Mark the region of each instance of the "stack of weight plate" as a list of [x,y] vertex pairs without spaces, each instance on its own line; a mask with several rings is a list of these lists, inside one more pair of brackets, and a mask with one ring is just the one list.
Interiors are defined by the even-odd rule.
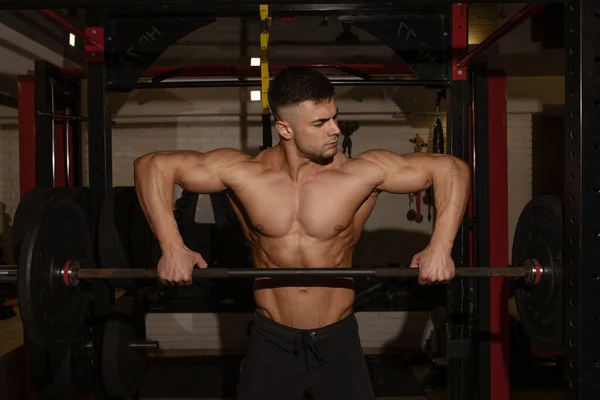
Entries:
[[[134,187],[114,187],[106,196],[102,206],[98,223],[97,239],[100,262],[102,268],[151,268],[155,267],[160,257],[160,250],[155,237],[151,230],[140,205]],[[114,280],[114,285],[128,287],[136,283],[132,280]]]

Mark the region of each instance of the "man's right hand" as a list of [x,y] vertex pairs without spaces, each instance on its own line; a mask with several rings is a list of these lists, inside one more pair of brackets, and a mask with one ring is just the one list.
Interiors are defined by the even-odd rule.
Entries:
[[160,282],[164,284],[169,284],[190,285],[193,283],[192,274],[193,270],[196,265],[201,268],[207,268],[207,264],[200,254],[192,251],[184,245],[172,246],[167,249],[163,250],[162,255],[158,263],[157,270],[157,277]]

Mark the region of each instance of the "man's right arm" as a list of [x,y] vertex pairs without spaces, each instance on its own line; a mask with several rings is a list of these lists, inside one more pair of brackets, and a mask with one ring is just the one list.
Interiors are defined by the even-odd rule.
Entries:
[[150,153],[136,159],[134,163],[134,173],[135,187],[139,202],[145,214],[150,226],[157,238],[163,251],[173,246],[183,246],[183,242],[173,215],[173,188],[176,183],[186,190],[198,193],[213,193],[225,190],[227,186],[227,174],[232,166],[249,158],[238,150],[226,148],[203,153],[192,151],[166,151]]

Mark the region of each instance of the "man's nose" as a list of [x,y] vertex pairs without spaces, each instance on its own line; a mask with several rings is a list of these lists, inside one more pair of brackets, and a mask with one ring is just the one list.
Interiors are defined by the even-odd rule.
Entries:
[[341,131],[338,125],[337,121],[333,120],[332,119],[329,131],[329,135],[332,136],[339,136],[341,133]]

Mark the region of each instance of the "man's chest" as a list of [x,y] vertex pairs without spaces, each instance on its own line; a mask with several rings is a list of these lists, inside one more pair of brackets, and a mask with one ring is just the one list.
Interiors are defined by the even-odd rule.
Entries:
[[238,183],[233,189],[241,213],[249,229],[266,236],[279,237],[296,233],[304,233],[317,238],[326,238],[337,234],[349,226],[357,212],[372,193],[372,188],[346,174],[335,172],[319,175],[300,183],[294,182],[284,174],[268,173]]

